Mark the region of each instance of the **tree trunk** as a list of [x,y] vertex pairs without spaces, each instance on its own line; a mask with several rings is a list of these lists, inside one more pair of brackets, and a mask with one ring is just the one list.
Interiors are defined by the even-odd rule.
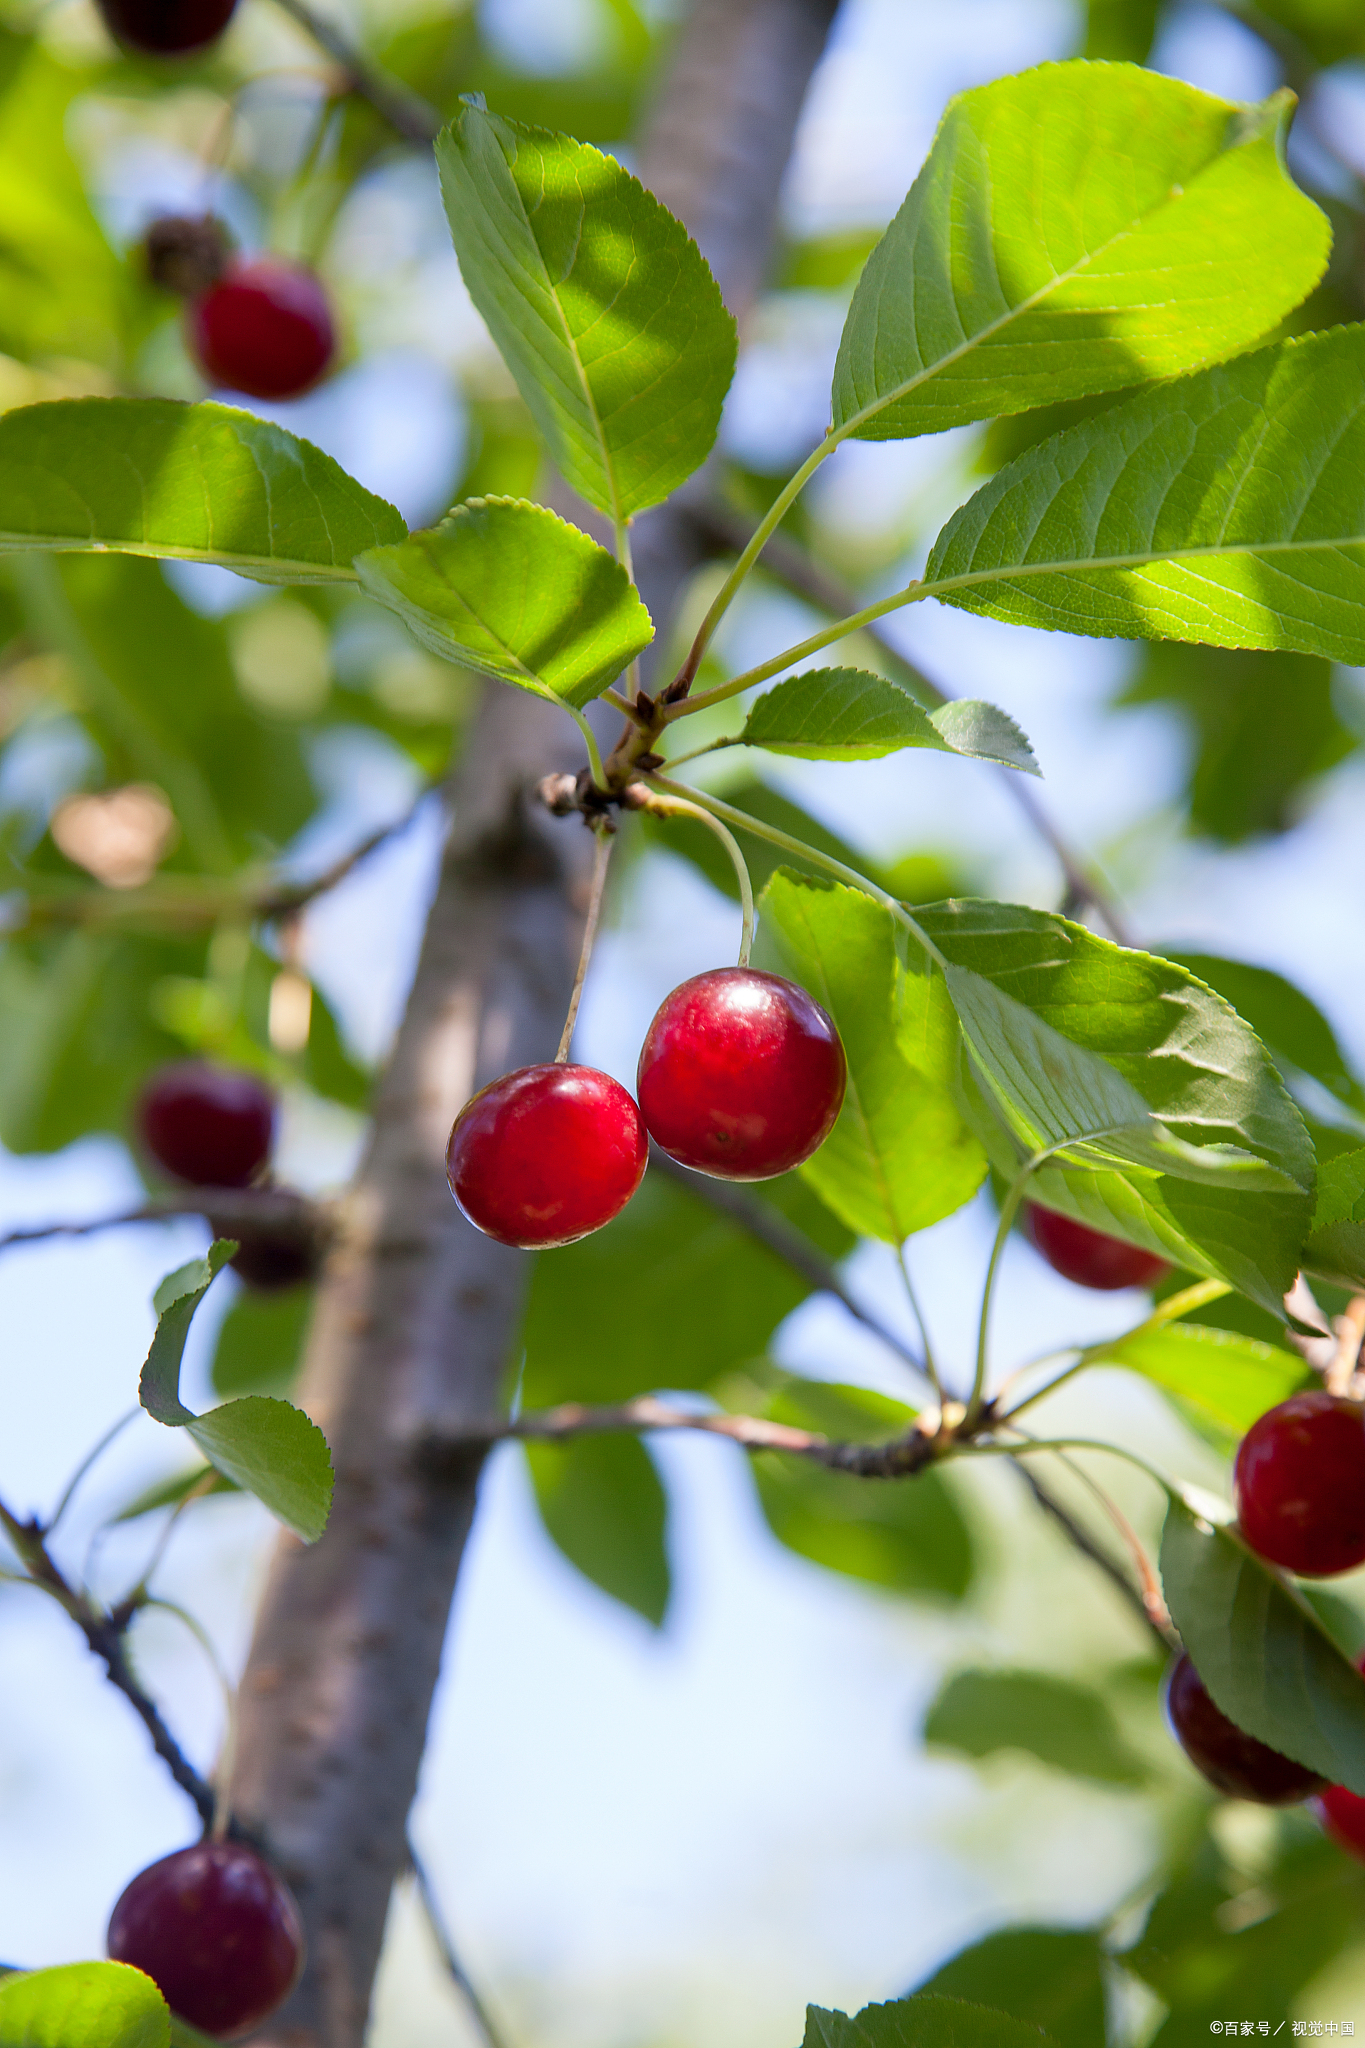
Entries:
[[[569,722],[544,702],[495,685],[485,699],[455,791],[455,821],[402,1029],[374,1106],[374,1129],[321,1284],[300,1397],[329,1436],[337,1479],[330,1529],[314,1549],[280,1539],[241,1687],[233,1813],[267,1843],[300,1898],[310,1953],[300,1990],[259,2038],[284,2048],[361,2048],[392,1884],[405,1864],[405,1837],[455,1580],[475,1504],[479,1459],[442,1454],[439,1447],[493,1411],[520,1319],[527,1259],[475,1233],[457,1213],[444,1181],[444,1146],[455,1113],[471,1091],[509,1068],[552,1058],[567,1002],[581,925],[581,879],[589,837],[575,820],[556,824],[528,807],[521,792],[547,770],[579,763]],[[685,26],[641,156],[646,177],[696,234],[734,308],[742,313],[759,287],[769,253],[777,196],[802,98],[829,26],[835,0],[699,0]],[[665,621],[688,561],[666,507],[642,521],[637,563],[656,620]]]

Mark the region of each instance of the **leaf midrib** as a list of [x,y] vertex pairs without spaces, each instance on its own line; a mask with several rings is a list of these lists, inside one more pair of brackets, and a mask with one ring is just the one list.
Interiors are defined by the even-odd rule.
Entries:
[[1071,557],[963,573],[957,576],[922,582],[912,592],[914,598],[936,596],[948,591],[1024,577],[1153,565],[1214,558],[1246,558],[1270,554],[1305,554],[1365,546],[1365,532],[1351,536],[1303,541],[1260,541],[1235,544],[1221,543],[1117,555]]
[[353,565],[322,562],[300,558],[239,554],[158,542],[106,539],[95,542],[78,536],[20,532],[0,528],[0,552],[21,552],[40,549],[53,552],[124,553],[157,559],[168,558],[223,566],[249,575],[253,567],[283,575],[325,577],[335,580],[359,580]]

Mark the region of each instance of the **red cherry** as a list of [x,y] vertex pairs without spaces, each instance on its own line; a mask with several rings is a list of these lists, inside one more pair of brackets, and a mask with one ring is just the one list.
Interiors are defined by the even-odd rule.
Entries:
[[327,296],[318,278],[308,269],[272,256],[231,264],[222,279],[191,303],[187,317],[189,344],[203,372],[213,383],[263,399],[289,399],[305,393],[327,369],[335,350],[335,334]]
[[1339,1846],[1359,1860],[1365,1861],[1365,1799],[1340,1786],[1329,1786],[1318,1795],[1312,1804],[1326,1832]]
[[1097,1231],[1066,1216],[1034,1204],[1027,1204],[1026,1226],[1035,1248],[1059,1274],[1077,1284],[1107,1291],[1130,1287],[1150,1288],[1171,1269],[1167,1262],[1147,1251]]
[[784,978],[743,967],[712,970],[685,981],[668,996],[648,1029],[638,1065],[637,1092],[648,1131],[666,1153],[686,1165],[720,1178],[753,1182],[780,1174],[808,1160],[827,1136],[840,1112],[846,1085],[846,1060],[834,1022],[803,988]]
[[178,56],[203,48],[221,34],[234,10],[236,0],[96,0],[106,25],[117,41],[146,54]]
[[296,1984],[303,1964],[304,1940],[300,1911],[286,1884],[255,1851],[241,1843],[205,1841],[158,1860],[133,1879],[114,1906],[107,1933],[108,1957],[140,1969],[153,1979],[176,2016],[216,2038],[230,2039],[253,2030],[282,2004]]
[[253,1074],[185,1060],[162,1069],[153,1077],[142,1095],[138,1115],[142,1141],[155,1160],[176,1178],[196,1186],[245,1187],[255,1179],[270,1158],[274,1132],[275,1103],[272,1092]]
[[1304,1576],[1321,1577],[1343,1572],[1365,1561],[1365,1407],[1320,1389],[1294,1395],[1260,1417],[1243,1438],[1234,1464],[1234,1489],[1242,1535],[1253,1550],[1271,1562]]
[[1268,1805],[1298,1803],[1323,1786],[1322,1777],[1241,1730],[1214,1704],[1187,1653],[1177,1660],[1166,1679],[1165,1706],[1170,1728],[1192,1763],[1222,1793]]
[[649,1157],[647,1136],[634,1100],[613,1078],[588,1066],[556,1063],[530,1066],[503,1076],[472,1097],[454,1122],[447,1148],[447,1177],[457,1204],[472,1224],[500,1242],[523,1248],[550,1248],[569,1244],[602,1227],[621,1211],[638,1189]]

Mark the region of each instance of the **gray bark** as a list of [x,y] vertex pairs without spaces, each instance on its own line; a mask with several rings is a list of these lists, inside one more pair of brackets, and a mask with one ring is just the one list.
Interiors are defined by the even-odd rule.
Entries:
[[[451,1122],[467,1094],[504,1070],[554,1056],[580,931],[583,827],[534,817],[515,793],[565,761],[566,720],[536,699],[495,687],[484,704],[455,793],[455,822],[404,1022],[374,1109],[374,1128],[323,1277],[300,1397],[328,1434],[338,1479],[330,1529],[312,1550],[283,1538],[273,1561],[244,1678],[232,1796],[235,1818],[265,1841],[300,1897],[310,1957],[299,1991],[258,2038],[284,2048],[361,2048],[392,1883],[405,1864],[404,1842],[455,1580],[475,1505],[479,1459],[438,1450],[493,1412],[520,1315],[528,1262],[466,1226],[445,1188],[443,1153]],[[733,307],[742,313],[761,283],[796,118],[835,0],[700,0],[685,26],[642,152],[645,175],[699,238]],[[665,620],[689,563],[667,509],[646,519],[636,563],[656,620]]]

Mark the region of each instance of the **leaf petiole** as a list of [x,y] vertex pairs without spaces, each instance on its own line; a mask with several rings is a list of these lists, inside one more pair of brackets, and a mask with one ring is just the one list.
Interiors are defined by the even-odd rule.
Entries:
[[826,627],[804,641],[732,679],[698,695],[666,704],[662,713],[666,724],[695,711],[726,700],[780,673],[799,661],[846,637],[866,625],[890,612],[918,601],[930,593],[924,585],[917,582]]
[[614,835],[604,824],[594,828],[596,842],[590,896],[575,980],[566,1017],[555,1058],[555,1064],[567,1064],[575,1025],[585,981],[595,942],[603,899],[608,865]]
[[742,851],[730,831],[709,808],[680,794],[675,793],[662,797],[656,796],[642,807],[658,815],[682,815],[694,817],[704,824],[720,839],[731,859],[737,880],[742,910],[741,944],[737,963],[741,968],[748,965],[752,948],[755,918],[752,884]]

